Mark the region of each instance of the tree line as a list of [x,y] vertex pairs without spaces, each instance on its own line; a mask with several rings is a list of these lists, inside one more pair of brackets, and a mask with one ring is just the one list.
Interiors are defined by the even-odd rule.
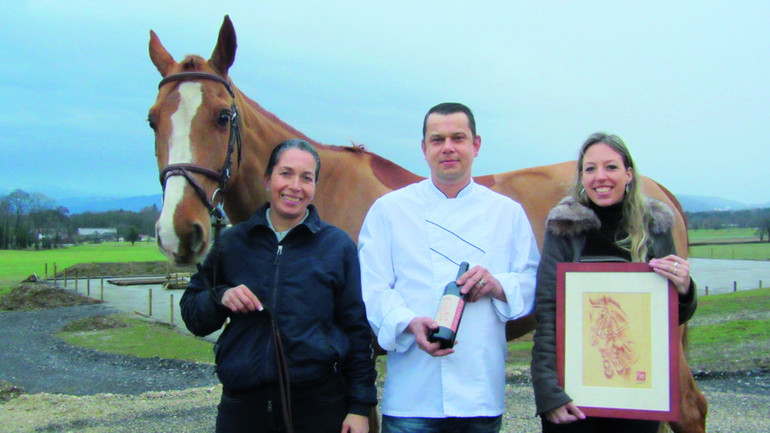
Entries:
[[[146,207],[139,212],[120,210],[101,212],[86,212],[70,215],[67,208],[54,205],[56,201],[40,193],[27,193],[19,188],[6,195],[0,196],[0,249],[48,249],[84,241],[77,236],[77,228],[116,228],[118,238],[133,242],[139,239],[140,234],[153,235],[160,210],[154,205]],[[770,242],[770,208],[728,211],[685,212],[689,229],[719,229],[732,227],[756,229],[756,234],[761,240]]]
[[132,242],[138,240],[140,234],[154,235],[154,227],[160,212],[156,205],[145,207],[139,212],[120,210],[101,212],[86,212],[70,215],[67,208],[55,205],[55,200],[39,193],[27,193],[19,188],[8,194],[0,196],[0,249],[44,249],[57,248],[65,245],[78,243],[84,240],[77,235],[77,228],[113,228],[117,230],[117,237]]
[[693,212],[685,212],[689,229],[721,229],[733,227],[742,228],[752,228],[761,241],[767,240],[770,243],[770,208],[758,208],[754,209],[731,211],[715,211]]

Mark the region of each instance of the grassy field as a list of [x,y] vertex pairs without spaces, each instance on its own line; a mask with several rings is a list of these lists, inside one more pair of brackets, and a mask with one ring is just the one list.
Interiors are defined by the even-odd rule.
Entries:
[[739,370],[761,368],[770,368],[770,288],[759,289],[702,297],[698,301],[698,309],[690,322],[689,347],[689,357],[691,366],[704,370]]
[[[754,242],[759,241],[754,228],[730,228],[726,229],[710,229],[688,230],[688,236],[691,244],[689,253],[690,257],[702,258],[748,260],[770,260],[770,243],[739,243],[743,242]],[[691,245],[707,243],[709,245]]]
[[756,229],[752,228],[726,228],[724,229],[708,229],[688,230],[688,235],[690,242],[715,242],[726,239],[747,240],[759,240],[757,236],[755,235]]
[[689,257],[716,259],[751,260],[770,260],[770,243],[763,243],[741,244],[718,244],[690,246]]
[[111,353],[137,356],[150,358],[155,357],[185,360],[201,363],[213,363],[214,359],[212,343],[183,332],[172,325],[159,322],[146,320],[140,316],[125,314],[117,314],[112,316],[82,319],[71,323],[55,336],[73,345]]
[[160,253],[156,244],[151,242],[146,242],[133,244],[125,242],[110,242],[112,243],[86,244],[65,248],[35,251],[29,250],[0,250],[0,280],[13,280],[17,282],[33,273],[42,278],[45,276],[46,265],[48,265],[49,276],[53,275],[54,264],[59,271],[65,268],[79,263],[102,262],[136,262],[165,260],[165,256]]

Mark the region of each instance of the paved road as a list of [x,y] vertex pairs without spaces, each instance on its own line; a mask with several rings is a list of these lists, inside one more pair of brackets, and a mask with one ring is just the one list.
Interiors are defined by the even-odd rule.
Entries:
[[770,261],[726,260],[690,258],[691,268],[691,273],[699,288],[698,295],[704,295],[707,287],[710,294],[714,294],[732,292],[735,281],[738,290],[758,289],[761,280],[763,286],[770,287]]

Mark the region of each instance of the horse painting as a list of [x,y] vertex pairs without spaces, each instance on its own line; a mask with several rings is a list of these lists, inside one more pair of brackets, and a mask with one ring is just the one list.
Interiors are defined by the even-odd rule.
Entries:
[[[341,147],[318,143],[279,119],[243,94],[230,80],[227,72],[235,60],[236,36],[231,20],[225,16],[214,51],[208,60],[196,55],[188,55],[178,63],[163,46],[155,33],[150,31],[149,56],[162,77],[155,103],[150,109],[148,120],[155,134],[155,150],[164,196],[162,210],[156,226],[158,245],[167,256],[178,263],[196,263],[203,259],[211,247],[211,222],[223,209],[232,224],[245,221],[269,198],[263,183],[268,158],[275,145],[289,138],[301,138],[313,144],[319,152],[322,164],[314,203],[323,219],[341,228],[356,240],[365,215],[371,204],[382,194],[423,179],[392,162],[359,147]],[[477,182],[514,199],[524,207],[541,247],[545,219],[548,212],[565,194],[575,170],[575,161],[475,177]],[[680,360],[682,409],[680,422],[671,424],[675,432],[705,432],[706,401],[695,384],[682,350]],[[687,252],[688,243],[683,211],[671,193],[651,179],[643,178],[643,187],[646,194],[668,204],[676,213],[674,235],[678,251]],[[508,339],[524,335],[534,329],[534,319],[532,315],[507,324]]]

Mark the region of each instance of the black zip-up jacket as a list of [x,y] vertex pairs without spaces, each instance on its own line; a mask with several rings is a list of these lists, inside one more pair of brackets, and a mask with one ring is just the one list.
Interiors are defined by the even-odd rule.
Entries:
[[[222,232],[217,246],[219,253],[209,254],[197,273],[193,275],[180,303],[183,318],[188,329],[195,335],[204,336],[220,329],[229,316],[230,321],[214,346],[218,377],[226,390],[241,390],[278,383],[275,350],[268,312],[254,312],[246,314],[232,313],[220,303],[224,290],[243,284],[249,288],[274,316],[279,329],[287,361],[292,386],[319,382],[340,371],[345,379],[348,393],[349,413],[368,415],[369,409],[377,403],[375,382],[376,374],[372,358],[371,337],[361,293],[359,264],[356,245],[344,231],[321,220],[314,206],[308,206],[309,214],[305,221],[292,229],[279,243],[266,218],[267,203],[249,219]],[[213,266],[217,266],[214,294],[208,288],[213,276]]]

